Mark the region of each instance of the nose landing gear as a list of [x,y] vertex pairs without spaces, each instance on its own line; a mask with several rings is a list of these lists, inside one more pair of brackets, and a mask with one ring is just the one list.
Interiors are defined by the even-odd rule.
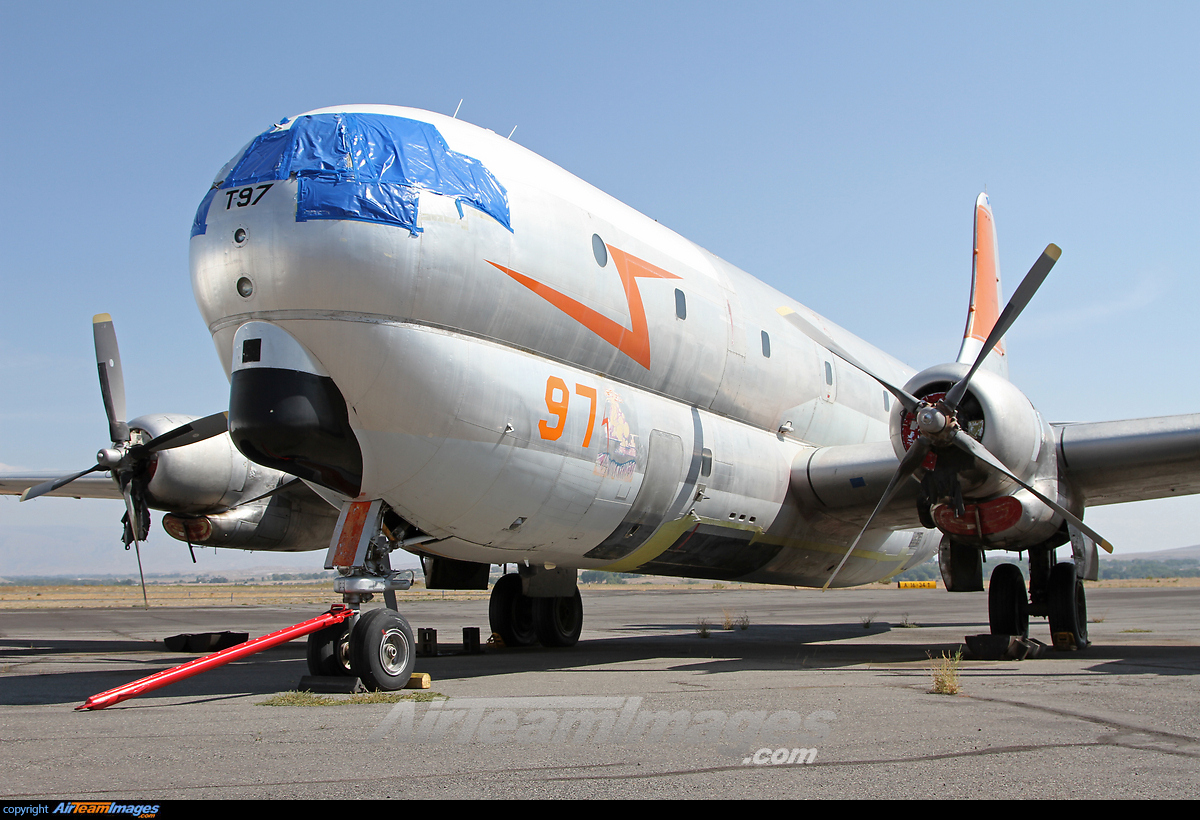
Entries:
[[[355,613],[349,624],[338,624],[309,635],[307,650],[308,669],[313,676],[357,676],[367,688],[393,692],[407,686],[415,664],[416,649],[411,626],[396,610],[396,591],[411,588],[412,574],[391,570],[389,554],[393,549],[432,539],[427,536],[394,539],[384,517],[399,518],[385,510],[382,500],[369,502],[348,502],[344,505],[333,535],[325,566],[338,571],[335,588]],[[360,612],[361,604],[371,600],[376,593],[383,593],[386,608]]]

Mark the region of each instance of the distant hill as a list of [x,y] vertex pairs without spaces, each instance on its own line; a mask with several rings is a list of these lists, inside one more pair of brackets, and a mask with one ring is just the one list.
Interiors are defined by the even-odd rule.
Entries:
[[[1132,579],[1200,576],[1200,545],[1166,550],[1126,554],[1100,554],[1099,579]],[[893,577],[893,581],[931,580],[941,578],[935,556],[922,565]],[[1001,563],[1011,563],[1019,566],[1024,574],[1028,575],[1027,562],[1015,553],[988,552],[984,566],[985,583],[994,568]],[[1070,558],[1070,546],[1059,547],[1058,557],[1062,560]]]
[[1118,548],[1112,555],[1104,555],[1103,560],[1172,560],[1176,559],[1189,560],[1200,560],[1200,545],[1161,550],[1147,552],[1127,553],[1122,554]]

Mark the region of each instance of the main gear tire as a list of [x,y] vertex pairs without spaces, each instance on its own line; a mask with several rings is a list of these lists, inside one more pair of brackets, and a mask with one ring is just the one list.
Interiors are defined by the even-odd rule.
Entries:
[[534,599],[534,623],[537,636],[542,645],[548,647],[570,647],[576,644],[581,633],[583,620],[583,608],[579,590],[575,589],[574,594],[570,596]]
[[1089,646],[1085,592],[1082,580],[1077,577],[1075,564],[1068,562],[1063,562],[1055,565],[1051,571],[1048,584],[1048,611],[1050,631],[1056,648],[1083,649]]
[[1028,598],[1024,577],[1019,567],[1014,564],[1001,564],[993,570],[989,584],[988,603],[991,634],[1017,636],[1027,639],[1029,631]]
[[489,620],[491,631],[499,636],[507,647],[521,647],[534,645],[539,638],[535,626],[535,610],[534,599],[524,595],[520,575],[513,573],[509,573],[500,578],[493,586],[489,604]]

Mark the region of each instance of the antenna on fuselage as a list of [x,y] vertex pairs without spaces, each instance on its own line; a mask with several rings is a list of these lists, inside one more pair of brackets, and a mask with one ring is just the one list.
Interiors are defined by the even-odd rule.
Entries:
[[510,140],[517,127],[515,124],[514,127],[506,139]]
[[456,119],[462,104],[465,98],[460,98],[460,102],[456,108],[454,113],[452,116],[453,119]]

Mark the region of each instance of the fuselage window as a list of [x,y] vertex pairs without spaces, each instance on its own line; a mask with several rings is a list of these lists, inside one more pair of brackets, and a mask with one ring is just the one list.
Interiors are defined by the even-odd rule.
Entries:
[[675,289],[675,311],[678,319],[685,320],[686,318],[686,302],[684,293],[679,289]]
[[833,385],[833,370],[832,366],[830,362],[826,361],[825,364],[825,378],[827,385]]
[[888,392],[884,391],[883,396],[883,405],[885,412],[890,412],[890,397]]
[[762,352],[764,357],[769,358],[771,354],[770,347],[770,339],[768,334],[765,330],[761,332]]
[[710,476],[712,468],[712,453],[709,448],[702,449],[701,474],[702,476],[706,477]]

